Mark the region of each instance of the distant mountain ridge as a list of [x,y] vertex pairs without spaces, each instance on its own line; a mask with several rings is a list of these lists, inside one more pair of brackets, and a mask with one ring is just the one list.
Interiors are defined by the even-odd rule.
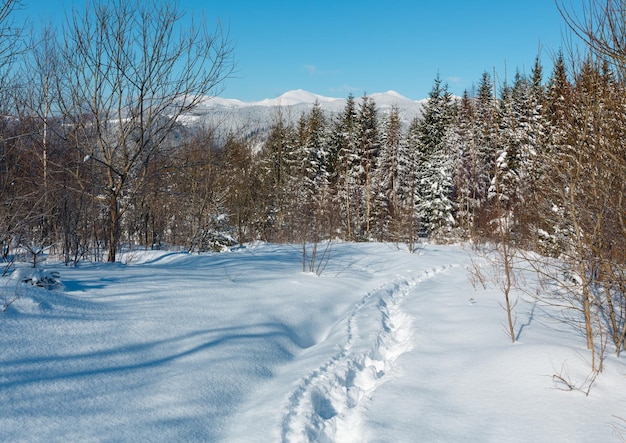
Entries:
[[[190,126],[201,125],[214,128],[223,133],[234,133],[247,137],[256,136],[263,139],[280,114],[287,121],[294,122],[304,113],[308,112],[317,101],[330,118],[343,111],[348,98],[327,97],[300,89],[288,91],[277,97],[254,102],[246,102],[235,98],[208,97],[202,101],[194,111],[183,118],[183,123]],[[393,106],[397,106],[402,122],[407,125],[416,117],[421,116],[426,99],[416,101],[405,97],[393,90],[380,93],[374,93],[369,95],[375,102],[381,116],[388,114]],[[355,97],[357,105],[361,102],[361,97]]]
[[[236,108],[261,106],[265,107],[294,106],[305,104],[313,105],[317,100],[324,108],[336,109],[338,106],[345,107],[346,98],[340,98],[324,96],[300,89],[288,91],[275,98],[267,98],[260,101],[246,102],[238,99],[217,97],[208,97],[202,104],[202,106]],[[403,96],[395,91],[391,90],[381,93],[376,93],[369,95],[381,107],[386,107],[394,105],[401,107],[423,106],[424,100],[415,101]]]

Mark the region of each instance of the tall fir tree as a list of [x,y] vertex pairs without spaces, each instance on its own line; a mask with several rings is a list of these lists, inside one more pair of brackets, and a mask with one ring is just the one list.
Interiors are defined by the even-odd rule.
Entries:
[[493,217],[493,210],[488,201],[488,195],[495,169],[496,153],[499,134],[497,99],[493,91],[494,87],[491,77],[488,72],[484,72],[479,83],[478,94],[475,103],[475,128],[476,164],[474,180],[476,184],[476,204],[474,222],[474,230],[477,234],[487,235],[491,232],[490,223]]
[[358,114],[356,102],[354,96],[350,93],[343,111],[337,118],[332,133],[332,149],[337,155],[336,165],[333,176],[333,182],[335,186],[335,201],[339,208],[340,222],[341,227],[347,240],[355,240],[356,216],[358,212],[358,204],[360,193],[359,185],[360,179],[360,162],[358,150]]
[[513,222],[513,216],[512,212],[520,199],[520,173],[521,153],[524,135],[522,127],[524,115],[523,100],[527,99],[528,84],[518,71],[516,75],[513,88],[504,85],[498,105],[498,114],[499,130],[496,149],[496,157],[488,195],[490,200],[497,199],[498,212],[496,216],[503,218],[506,225],[510,226]]
[[457,221],[462,237],[473,239],[475,235],[474,227],[480,205],[479,195],[480,191],[478,178],[478,156],[476,138],[476,126],[475,105],[466,90],[461,99],[454,127],[454,135],[452,139],[452,149],[455,154],[456,165],[454,166],[455,172],[455,200],[457,207]]
[[419,145],[422,163],[416,166],[419,172],[418,183],[418,190],[419,200],[418,209],[423,226],[432,236],[441,238],[449,234],[455,223],[453,197],[454,187],[452,154],[449,145],[450,137],[456,111],[456,107],[446,85],[442,86],[440,77],[437,76],[424,109],[419,128]]
[[542,109],[542,116],[547,125],[541,149],[538,153],[537,170],[537,178],[534,189],[534,194],[531,207],[535,216],[533,227],[536,237],[536,247],[546,254],[552,255],[559,254],[568,236],[569,224],[565,218],[562,198],[558,196],[558,189],[563,185],[558,177],[560,158],[565,154],[570,144],[569,135],[576,133],[577,129],[570,121],[570,116],[574,103],[573,86],[568,77],[563,53],[559,52],[555,58],[553,71],[548,81],[545,93],[545,99]]
[[360,176],[359,183],[361,190],[358,215],[356,222],[357,229],[356,230],[358,237],[363,240],[369,240],[371,235],[372,222],[373,196],[373,182],[379,156],[380,152],[380,136],[378,122],[378,112],[375,101],[371,97],[363,96],[358,111],[358,121],[357,131],[359,166],[358,172]]
[[373,215],[376,221],[376,237],[382,242],[398,230],[399,218],[399,204],[398,200],[399,182],[399,157],[404,141],[400,116],[398,106],[393,106],[390,112],[385,118],[381,138],[381,151],[374,178],[374,206]]
[[421,216],[418,210],[418,206],[420,201],[419,190],[419,169],[420,165],[424,164],[423,153],[420,147],[420,120],[416,117],[411,122],[408,128],[404,143],[400,144],[400,149],[398,155],[398,196],[400,224],[400,238],[407,242],[410,251],[414,251],[414,246],[417,241],[421,227]]
[[297,168],[296,160],[296,138],[294,128],[286,119],[280,107],[275,116],[267,138],[259,154],[259,170],[263,205],[261,210],[259,228],[264,238],[271,241],[286,241],[282,234],[289,232],[287,222],[293,202],[293,194],[289,188],[291,178]]
[[299,230],[305,240],[317,242],[327,234],[329,209],[329,174],[327,170],[327,165],[330,142],[330,138],[326,118],[319,102],[316,101],[308,115],[302,115],[298,125],[298,134],[300,173],[295,178],[292,189],[298,190],[298,208],[297,213]]

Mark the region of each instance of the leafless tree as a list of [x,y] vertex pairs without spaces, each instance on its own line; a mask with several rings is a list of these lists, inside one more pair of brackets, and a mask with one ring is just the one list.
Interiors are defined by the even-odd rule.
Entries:
[[557,5],[565,21],[574,34],[584,42],[588,49],[584,58],[571,53],[572,62],[573,84],[566,92],[561,91],[555,99],[563,105],[556,121],[560,130],[552,142],[553,146],[540,159],[550,171],[544,177],[543,188],[546,226],[557,227],[561,234],[559,254],[568,270],[551,279],[565,296],[564,300],[583,314],[585,335],[591,352],[593,370],[602,370],[602,360],[596,355],[607,335],[612,339],[617,355],[624,348],[626,333],[626,255],[626,230],[624,222],[624,179],[626,175],[624,101],[624,83],[626,76],[626,2],[622,0],[586,0],[576,9],[572,3],[558,0]]
[[575,7],[571,1],[555,0],[558,9],[569,28],[579,38],[600,58],[611,60],[617,68],[622,79],[626,77],[626,0],[585,0],[580,3],[580,7]]
[[16,22],[13,16],[14,11],[21,6],[21,2],[17,0],[5,0],[0,2],[0,112],[3,116],[0,120],[0,245],[2,258],[7,258],[10,246],[18,235],[25,223],[24,218],[32,216],[32,212],[29,208],[29,204],[20,192],[21,183],[14,181],[19,175],[21,166],[15,162],[20,156],[20,151],[16,145],[21,137],[19,125],[13,118],[7,117],[14,112],[16,81],[16,77],[13,69],[18,58],[24,52],[23,25]]
[[120,237],[121,220],[134,196],[141,190],[150,170],[149,166],[156,154],[177,147],[176,136],[182,118],[208,96],[217,96],[224,81],[233,71],[232,48],[227,31],[219,25],[211,32],[206,23],[184,15],[175,2],[124,0],[96,0],[83,11],[74,10],[68,19],[64,33],[63,60],[67,68],[66,84],[69,91],[62,104],[64,113],[74,131],[74,146],[87,161],[97,165],[102,178],[102,186],[96,198],[106,205],[108,212],[108,260],[114,262]]

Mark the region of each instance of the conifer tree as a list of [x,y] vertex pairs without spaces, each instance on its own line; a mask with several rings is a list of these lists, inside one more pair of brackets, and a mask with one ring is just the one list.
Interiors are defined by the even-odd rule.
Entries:
[[531,84],[533,104],[541,108],[546,98],[546,89],[543,83],[543,68],[539,56],[537,56],[534,63],[531,75]]
[[513,87],[513,107],[514,117],[517,121],[514,140],[518,145],[518,175],[519,179],[517,191],[518,195],[515,210],[519,228],[519,234],[524,241],[532,241],[536,212],[528,210],[535,198],[538,191],[537,184],[541,182],[542,166],[540,160],[541,152],[549,149],[549,135],[552,130],[544,111],[546,97],[541,75],[541,66],[537,58],[530,80],[526,80],[522,77]]
[[[559,52],[555,60],[553,73],[549,81],[547,89],[547,115],[554,124],[555,129],[559,128],[559,124],[565,119],[566,103],[570,99],[571,86],[567,77],[567,72],[563,53]],[[559,134],[554,134],[558,137]]]
[[499,105],[499,134],[496,154],[495,167],[489,190],[489,200],[497,199],[498,210],[496,216],[502,218],[497,222],[506,225],[507,235],[514,232],[519,242],[521,231],[520,221],[523,216],[523,206],[528,196],[533,173],[538,144],[538,135],[541,126],[539,109],[533,105],[532,96],[532,86],[528,79],[518,72],[515,77],[513,88],[505,87]]
[[333,181],[337,184],[335,194],[339,208],[341,223],[347,240],[355,240],[356,220],[355,216],[358,212],[358,199],[361,190],[358,188],[360,163],[358,152],[358,115],[356,103],[354,97],[350,93],[343,111],[338,117],[333,130],[332,139],[333,151],[337,153],[337,159]]
[[449,233],[455,223],[454,216],[453,194],[454,190],[453,165],[449,144],[449,139],[456,112],[452,97],[447,89],[447,85],[441,85],[441,79],[437,76],[424,109],[419,131],[419,147],[421,151],[422,163],[416,166],[420,172],[418,194],[420,199],[418,206],[423,227],[435,236],[443,236]]
[[370,97],[364,96],[359,106],[357,133],[359,165],[358,170],[358,183],[361,191],[357,221],[357,235],[362,239],[369,239],[372,225],[373,185],[374,174],[377,166],[378,159],[380,152],[380,143],[378,121],[378,112],[374,100]]
[[442,81],[438,74],[435,80],[422,114],[422,118],[420,136],[420,142],[421,148],[427,157],[441,149],[448,134],[448,131],[454,120],[454,106],[451,95],[448,90],[447,85],[442,85]]
[[319,102],[317,100],[308,115],[302,115],[298,125],[298,159],[300,166],[299,174],[295,176],[292,189],[296,189],[298,193],[297,218],[300,234],[309,241],[318,242],[324,234],[323,229],[328,228],[329,210],[329,175],[327,170],[328,150],[330,142],[326,118]]
[[533,212],[536,216],[533,225],[536,236],[537,247],[544,253],[551,255],[559,254],[566,242],[569,228],[569,224],[565,219],[562,199],[553,191],[562,185],[555,175],[559,168],[559,158],[563,156],[570,142],[568,138],[572,131],[572,124],[570,120],[571,108],[573,104],[573,87],[568,78],[563,52],[559,52],[554,62],[554,68],[546,88],[545,102],[542,108],[542,115],[546,125],[546,132],[543,137],[542,146],[538,153],[537,165],[537,177],[532,204]]
[[398,200],[399,182],[399,157],[403,142],[402,127],[398,107],[393,106],[383,125],[383,129],[381,137],[381,152],[374,179],[375,194],[373,215],[377,223],[376,232],[378,238],[381,242],[390,235],[391,231],[396,231],[399,220],[399,204]]
[[262,209],[259,215],[261,219],[263,238],[270,240],[286,240],[278,234],[289,232],[286,226],[290,208],[293,203],[293,193],[290,187],[290,179],[296,168],[296,154],[295,150],[296,142],[295,131],[292,125],[285,118],[283,111],[279,108],[266,140],[259,155],[259,160],[262,189]]
[[455,185],[456,189],[455,200],[457,207],[457,221],[463,235],[471,238],[475,236],[474,228],[478,210],[480,206],[479,196],[480,192],[477,179],[478,161],[476,138],[476,120],[474,105],[466,90],[460,102],[457,116],[454,127],[454,134],[452,138],[452,149],[455,155]]
[[476,204],[475,231],[479,234],[487,234],[491,231],[490,226],[493,211],[488,204],[488,195],[495,169],[496,152],[498,136],[497,101],[493,91],[494,86],[490,74],[484,72],[479,83],[475,112],[475,132],[476,160],[473,180],[476,184]]
[[419,231],[421,230],[421,214],[418,208],[420,202],[419,185],[420,172],[419,167],[425,163],[423,152],[420,148],[420,137],[421,125],[420,120],[416,117],[411,122],[407,131],[406,140],[401,146],[398,158],[398,167],[399,171],[398,180],[398,196],[402,218],[401,222],[403,237],[407,241],[410,252],[414,250],[414,246],[417,240]]

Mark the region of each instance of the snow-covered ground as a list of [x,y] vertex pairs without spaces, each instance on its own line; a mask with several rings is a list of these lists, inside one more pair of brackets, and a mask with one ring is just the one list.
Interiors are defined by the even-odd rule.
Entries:
[[[330,259],[321,276],[302,272],[298,246],[258,244],[223,254],[191,255],[183,253],[145,252],[128,253],[120,264],[82,264],[77,268],[46,264],[61,275],[62,285],[49,291],[4,278],[2,303],[14,302],[0,316],[0,441],[309,442],[619,442],[626,438],[626,359],[607,355],[604,372],[596,379],[589,396],[579,391],[567,391],[554,378],[555,373],[581,386],[589,372],[584,338],[572,326],[562,323],[558,311],[522,298],[516,307],[519,342],[512,345],[504,330],[505,316],[497,286],[474,289],[468,274],[473,253],[462,248],[427,245],[415,254],[389,244],[333,244]],[[22,296],[13,302],[10,293]]]

